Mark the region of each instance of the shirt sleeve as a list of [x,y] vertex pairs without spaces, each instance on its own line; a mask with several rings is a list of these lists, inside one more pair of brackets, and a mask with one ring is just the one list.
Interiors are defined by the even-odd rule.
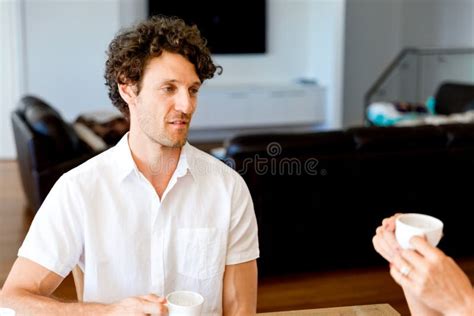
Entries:
[[233,193],[229,235],[226,261],[226,265],[238,264],[250,261],[259,258],[258,231],[254,208],[251,196],[247,186],[243,179],[239,176]]
[[78,211],[78,201],[74,200],[75,195],[70,181],[63,175],[56,183],[53,187],[38,211],[31,225],[27,235],[23,243],[18,252],[18,256],[26,258],[39,264],[49,270],[58,274],[65,278],[68,274],[77,263],[82,252],[83,246],[82,222],[81,215]]

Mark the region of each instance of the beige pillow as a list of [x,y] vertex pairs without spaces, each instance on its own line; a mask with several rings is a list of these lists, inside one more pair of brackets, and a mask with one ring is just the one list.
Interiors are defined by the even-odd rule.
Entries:
[[73,127],[80,139],[84,141],[87,144],[95,151],[101,151],[106,149],[107,145],[102,138],[97,135],[90,129],[85,125],[77,122],[73,124]]

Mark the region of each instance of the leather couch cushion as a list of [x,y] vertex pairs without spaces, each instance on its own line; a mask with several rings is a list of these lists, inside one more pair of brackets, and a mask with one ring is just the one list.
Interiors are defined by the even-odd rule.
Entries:
[[449,147],[472,146],[474,143],[474,124],[446,124],[439,127],[446,133]]
[[383,151],[390,152],[404,150],[430,148],[430,149],[443,148],[445,147],[447,142],[446,135],[440,129],[435,126],[428,126],[405,127],[361,127],[348,129],[348,133],[353,135],[358,151]]
[[[440,248],[453,256],[472,255],[472,248],[462,246],[462,240],[468,238],[469,225],[472,221],[469,211],[472,187],[462,184],[474,177],[474,142],[468,140],[474,135],[471,124],[456,124],[456,126],[376,127],[353,128],[346,131],[306,134],[247,135],[233,138],[228,145],[227,158],[233,159],[235,170],[239,172],[246,182],[252,195],[259,228],[259,239],[261,254],[258,262],[260,276],[316,271],[323,269],[351,268],[386,263],[374,251],[370,241],[380,220],[397,212],[423,212],[440,218],[446,223],[446,237],[440,242]],[[317,158],[316,174],[307,172],[288,172],[282,162],[287,158],[293,158],[303,167],[308,158]],[[282,155],[270,155],[266,147],[272,142],[278,142],[282,147]],[[447,149],[448,135],[452,135],[452,144],[464,141],[466,146]],[[337,223],[337,236],[328,243],[326,239],[334,234],[333,223]],[[256,158],[257,154],[267,160],[259,160],[266,169],[260,168]],[[468,220],[463,219],[459,220],[461,214],[468,214]],[[308,244],[318,251],[307,251]]]
[[[283,154],[289,154],[299,152],[310,152],[313,154],[323,154],[328,153],[335,154],[354,150],[355,146],[352,136],[343,131],[333,131],[329,132],[324,132],[301,134],[295,134],[291,133],[283,134],[239,135],[228,141],[225,147],[227,148],[227,156],[250,153],[267,153],[274,155],[270,150],[281,150]],[[279,145],[279,148],[274,147]]]

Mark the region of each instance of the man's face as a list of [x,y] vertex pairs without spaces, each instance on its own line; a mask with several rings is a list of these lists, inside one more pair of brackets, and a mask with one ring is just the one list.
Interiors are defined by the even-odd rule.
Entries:
[[186,141],[191,119],[196,107],[197,101],[197,94],[201,84],[196,72],[194,65],[181,55],[164,51],[161,56],[152,58],[148,63],[144,71],[144,75],[142,79],[141,89],[137,97],[134,109],[130,111],[132,117],[135,114],[138,127],[143,135],[153,142],[168,147],[182,147]]

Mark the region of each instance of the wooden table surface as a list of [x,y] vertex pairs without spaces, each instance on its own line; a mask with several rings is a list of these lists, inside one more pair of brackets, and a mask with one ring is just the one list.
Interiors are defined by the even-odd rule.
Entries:
[[351,306],[341,307],[327,308],[306,310],[288,311],[280,312],[260,313],[257,315],[266,316],[333,316],[392,316],[401,315],[397,311],[387,304],[377,304],[373,305],[367,305]]

